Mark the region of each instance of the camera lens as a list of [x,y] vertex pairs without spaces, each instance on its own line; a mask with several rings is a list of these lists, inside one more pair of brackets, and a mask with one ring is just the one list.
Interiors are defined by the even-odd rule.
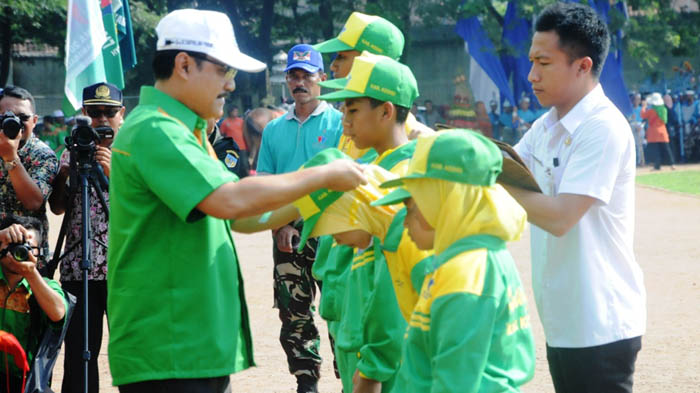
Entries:
[[3,117],[2,122],[2,130],[5,135],[10,139],[15,139],[19,134],[23,126],[19,118],[11,112],[6,112]]
[[27,261],[29,259],[29,255],[30,249],[28,246],[24,245],[15,245],[10,247],[10,253],[15,260],[19,262]]

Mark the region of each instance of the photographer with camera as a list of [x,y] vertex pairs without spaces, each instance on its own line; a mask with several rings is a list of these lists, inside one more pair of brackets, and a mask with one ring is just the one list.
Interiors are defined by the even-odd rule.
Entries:
[[[96,189],[91,187],[90,209],[91,259],[93,265],[88,274],[89,297],[88,308],[89,342],[88,349],[92,355],[88,363],[88,378],[89,392],[99,392],[98,356],[100,352],[103,328],[103,320],[106,310],[107,288],[106,280],[107,272],[106,250],[108,221]],[[67,183],[71,169],[71,150],[65,150],[60,159],[60,167],[49,202],[52,212],[58,215],[65,213],[69,203],[72,204],[66,236],[66,250],[61,262],[60,277],[62,287],[77,297],[77,310],[82,310],[84,296],[82,286],[83,271],[81,270],[82,250],[81,242],[82,214],[80,195],[77,191],[71,195]],[[117,133],[123,122],[124,107],[122,103],[122,92],[114,85],[107,83],[98,83],[87,87],[83,91],[83,104],[82,113],[90,117],[92,126],[100,137],[95,149],[94,159],[107,178],[110,174],[112,136]],[[84,361],[82,356],[84,337],[84,313],[76,312],[65,338],[66,347],[62,391],[69,392],[83,391],[83,373]],[[105,202],[109,202],[109,193],[105,187],[102,192]]]
[[[54,151],[33,134],[38,118],[35,113],[34,99],[28,91],[19,87],[7,86],[0,95],[0,160],[0,217],[1,221],[11,214],[24,217],[35,217],[41,221],[41,245],[44,256],[48,255],[48,222],[44,203],[52,191],[52,183],[56,173],[58,164]],[[41,256],[38,264],[41,269],[45,261]]]
[[[28,363],[31,364],[44,332],[46,328],[61,329],[67,307],[64,292],[56,281],[41,276],[36,265],[41,249],[40,245],[43,239],[41,222],[33,217],[21,217],[9,215],[0,226],[0,302],[3,306],[0,310],[0,329],[14,335],[26,353]],[[6,364],[8,357],[0,355],[0,388],[4,389],[9,385],[11,392],[21,392],[23,384],[23,372],[11,361]]]

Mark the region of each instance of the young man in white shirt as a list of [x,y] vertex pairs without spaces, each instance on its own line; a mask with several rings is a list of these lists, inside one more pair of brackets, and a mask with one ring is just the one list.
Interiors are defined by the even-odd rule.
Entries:
[[634,211],[635,145],[627,120],[605,95],[599,83],[599,76],[608,51],[610,39],[607,28],[590,7],[572,3],[557,3],[547,8],[539,15],[529,55],[533,64],[529,76],[535,94],[542,105],[553,109],[536,121],[515,148],[533,173],[542,190],[542,194],[511,187],[506,187],[526,210],[532,226],[532,270],[535,298],[547,341],[547,356],[556,392],[631,392],[634,366],[646,325],[646,299],[642,272],[633,255]]

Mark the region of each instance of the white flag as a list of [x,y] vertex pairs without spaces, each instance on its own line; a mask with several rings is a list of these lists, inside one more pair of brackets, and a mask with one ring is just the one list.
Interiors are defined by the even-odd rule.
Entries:
[[66,69],[65,92],[66,97],[72,108],[64,108],[64,112],[72,113],[81,107],[82,95],[82,88],[106,80],[104,67],[102,59],[102,48],[106,40],[106,35],[100,5],[100,0],[69,0],[68,5],[65,65]]
[[[500,91],[496,85],[489,76],[473,57],[470,55],[470,65],[469,80],[474,100],[473,102],[482,101],[488,109],[490,100],[496,100],[499,104],[500,108]],[[469,54],[468,46],[465,41],[465,49]]]

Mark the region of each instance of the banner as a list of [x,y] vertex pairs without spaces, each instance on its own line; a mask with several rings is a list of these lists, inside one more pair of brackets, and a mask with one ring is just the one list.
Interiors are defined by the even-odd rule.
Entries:
[[63,105],[63,111],[67,116],[77,111],[81,106],[83,88],[91,84],[106,80],[105,71],[102,56],[102,49],[107,40],[100,5],[97,0],[69,0],[68,5],[65,66],[66,70],[66,77],[64,89],[65,97]]

